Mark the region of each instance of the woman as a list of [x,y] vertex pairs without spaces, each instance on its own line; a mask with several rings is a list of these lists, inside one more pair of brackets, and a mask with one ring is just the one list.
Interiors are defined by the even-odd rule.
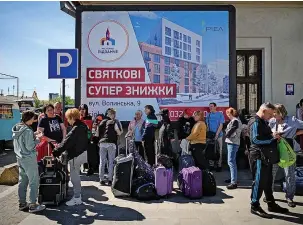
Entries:
[[[19,182],[18,186],[19,204],[19,210],[23,211],[28,208],[30,213],[41,211],[45,209],[45,206],[37,204],[37,200],[39,184],[39,177],[37,159],[36,150],[35,148],[39,141],[42,135],[38,133],[34,133],[30,126],[31,126],[34,121],[35,114],[31,111],[24,111],[22,114],[22,122],[14,126],[12,130],[13,136],[14,151],[16,155],[19,168]],[[30,188],[30,204],[26,203],[27,189],[28,184]]]
[[157,117],[156,117],[154,108],[150,105],[146,105],[144,110],[147,117],[143,124],[142,128],[143,128],[142,142],[144,149],[145,147],[145,152],[147,157],[147,161],[152,167],[155,163],[155,148],[154,144],[155,140],[155,130],[158,126],[158,122]]
[[54,149],[53,154],[54,157],[59,157],[66,150],[69,163],[70,171],[70,178],[73,185],[74,195],[71,200],[66,202],[66,206],[71,206],[78,205],[82,204],[81,193],[81,188],[80,169],[81,165],[87,161],[86,152],[88,145],[89,141],[88,136],[88,130],[87,125],[80,121],[80,113],[77,108],[67,110],[65,115],[69,124],[72,126],[72,129],[64,139],[62,143],[61,143]]
[[236,110],[234,108],[230,108],[226,110],[226,114],[227,116],[230,120],[225,131],[226,133],[226,137],[225,142],[227,143],[228,157],[228,163],[230,170],[231,179],[230,183],[227,187],[227,189],[236,189],[237,187],[237,167],[236,158],[237,154],[240,144],[241,134],[242,128],[242,124],[239,118],[238,119],[238,114]]
[[159,153],[162,154],[172,157],[172,146],[171,142],[174,141],[174,131],[171,126],[171,122],[169,118],[169,110],[167,109],[162,109],[160,113],[161,117],[162,117],[161,122],[161,127],[159,131],[159,144],[158,142],[159,148]]
[[45,106],[43,110],[45,115],[45,117],[40,119],[38,126],[38,131],[42,132],[49,142],[54,141],[58,143],[61,143],[63,139],[66,135],[66,128],[61,118],[57,115],[55,115],[54,110],[54,106],[51,104]]
[[130,122],[128,127],[128,131],[125,137],[134,141],[136,148],[143,159],[146,160],[146,155],[145,157],[144,149],[142,143],[142,126],[144,122],[144,121],[142,118],[143,113],[141,110],[137,110],[135,114],[135,115],[134,119]]
[[[269,125],[273,132],[279,132],[282,137],[286,139],[288,142],[293,148],[295,152],[300,151],[300,147],[298,143],[293,139],[297,135],[303,135],[303,121],[298,119],[294,117],[287,116],[288,113],[284,105],[280,104],[275,104],[276,110],[275,113],[274,118],[270,120]],[[296,205],[294,201],[293,201],[296,189],[295,176],[295,170],[296,166],[295,164],[289,167],[284,168],[286,184],[286,199],[289,207],[295,207]],[[273,167],[273,184],[272,188],[274,189],[274,185],[275,177],[279,167],[276,163]]]
[[[298,105],[297,112],[297,119],[301,120],[302,122],[303,120],[303,99],[301,99]],[[295,139],[299,142],[301,150],[303,150],[303,135],[297,135],[299,136]]]
[[178,120],[178,139],[180,143],[184,139],[190,134],[193,127],[195,123],[195,121],[193,117],[192,118],[193,112],[189,109],[185,109],[182,116]]
[[37,131],[38,123],[38,119],[39,115],[37,114],[34,115],[34,120],[31,126],[32,129],[35,133]]
[[208,168],[208,166],[205,158],[203,152],[206,146],[206,129],[207,131],[204,115],[205,114],[201,111],[196,111],[194,114],[194,119],[196,123],[192,129],[190,135],[186,138],[190,143],[190,150],[194,159],[196,166],[203,170],[207,168]]

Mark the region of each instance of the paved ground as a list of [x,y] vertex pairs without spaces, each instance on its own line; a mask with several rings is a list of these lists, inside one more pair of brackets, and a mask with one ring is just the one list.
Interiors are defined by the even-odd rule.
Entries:
[[[248,224],[252,225],[257,224],[268,225],[272,224],[276,225],[289,224],[303,224],[303,197],[297,197],[296,200],[300,202],[296,208],[291,210],[290,215],[274,215],[274,220],[265,220],[249,214],[249,197],[250,193],[249,186],[251,182],[249,173],[245,172],[240,172],[240,188],[232,191],[227,190],[222,182],[228,175],[228,171],[215,175],[218,182],[218,194],[214,197],[206,197],[198,201],[189,201],[176,192],[168,199],[145,203],[135,201],[131,199],[117,199],[113,197],[109,187],[100,187],[97,181],[97,176],[89,178],[82,176],[83,184],[83,196],[85,204],[81,206],[72,208],[64,206],[49,208],[40,215],[35,215],[18,211],[17,206],[17,190],[16,186],[10,187],[0,194],[0,225],[26,225],[41,224],[45,225],[60,224],[64,225],[89,224],[104,224],[108,225],[113,224],[131,224],[186,225],[237,225]],[[283,193],[275,193],[276,199],[283,199]],[[285,202],[280,202],[281,205],[286,206]]]

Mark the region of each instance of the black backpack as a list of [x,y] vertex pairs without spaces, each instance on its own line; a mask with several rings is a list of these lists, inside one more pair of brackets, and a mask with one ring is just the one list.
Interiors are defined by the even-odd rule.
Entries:
[[214,176],[213,173],[207,170],[202,170],[202,184],[203,196],[215,196],[216,194],[216,181]]

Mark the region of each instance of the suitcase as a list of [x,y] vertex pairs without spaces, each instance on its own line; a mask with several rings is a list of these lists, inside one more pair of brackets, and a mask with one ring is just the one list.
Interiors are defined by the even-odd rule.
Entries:
[[180,171],[178,178],[181,192],[182,190],[183,195],[191,199],[200,199],[202,196],[202,172],[199,168],[195,167],[188,167],[190,168],[185,168]]
[[190,156],[189,147],[189,142],[186,142],[186,144],[184,140],[183,145],[184,145],[182,149],[182,153],[180,157],[179,158],[179,166],[178,170],[179,172],[182,171],[183,168],[188,168],[196,165],[195,164],[195,163],[193,158],[191,154]]
[[39,190],[38,201],[40,204],[51,205],[57,205],[57,206],[64,200],[65,200],[67,192],[67,188],[68,182],[67,184],[68,177],[67,179],[67,174],[63,168],[66,168],[63,166],[59,167],[59,160],[55,159],[50,156],[46,156],[45,158],[44,156],[43,162],[44,168],[40,176],[40,181]]
[[115,159],[114,173],[112,187],[112,192],[115,197],[126,197],[131,195],[131,189],[133,176],[134,164],[134,158],[132,154],[127,155],[128,152],[126,147],[126,155],[122,154],[119,153],[117,157]]
[[147,183],[137,188],[137,190],[135,192],[134,197],[141,201],[143,201],[158,200],[159,199],[159,195],[158,197],[155,186],[153,183]]
[[215,196],[216,194],[216,181],[214,176],[213,173],[207,170],[202,170],[202,184],[203,196]]
[[36,147],[37,155],[37,160],[38,162],[42,160],[44,158],[42,157],[49,156],[48,153],[49,149],[48,148],[50,147],[48,142],[46,141],[48,140],[42,139],[40,143],[38,143]]
[[[158,158],[156,155],[156,165],[158,165],[155,169],[155,187],[158,195],[162,197],[165,196],[167,196],[172,193],[173,187],[173,173],[172,169],[168,169],[162,165],[158,162]],[[156,140],[155,146],[158,146]]]

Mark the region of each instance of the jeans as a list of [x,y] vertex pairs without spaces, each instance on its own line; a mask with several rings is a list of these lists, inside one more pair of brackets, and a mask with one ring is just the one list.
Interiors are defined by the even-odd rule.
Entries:
[[30,196],[29,194],[30,202],[31,204],[35,204],[37,200],[39,184],[39,177],[37,160],[36,156],[32,157],[26,158],[21,158],[17,159],[17,161],[19,168],[19,182],[18,187],[19,203],[23,204],[26,203],[27,189],[28,185],[30,189]]
[[73,159],[69,160],[70,172],[70,176],[71,182],[73,185],[74,196],[75,198],[79,198],[81,195],[81,186],[80,169],[81,165],[87,162],[87,153],[86,151],[77,157]]
[[239,145],[231,144],[228,143],[227,145],[228,155],[228,164],[230,169],[231,179],[231,184],[236,184],[237,182],[237,167],[236,158],[239,147]]
[[100,146],[100,160],[99,173],[100,181],[104,181],[105,167],[105,166],[107,159],[107,154],[108,156],[108,180],[111,181],[112,181],[113,177],[114,161],[116,154],[116,144],[112,143],[101,143]]
[[215,162],[211,160],[209,161],[209,165],[212,167],[216,165],[216,166],[221,167],[222,167],[222,155],[223,141],[223,137],[220,137],[216,140],[218,141],[219,149],[220,157],[218,161],[216,162]]
[[[285,177],[286,187],[286,193],[285,198],[288,199],[293,200],[294,196],[295,196],[296,188],[295,172],[296,164],[295,164],[288,167],[284,168]],[[273,174],[273,182],[272,189],[274,193],[274,184],[275,178],[279,168],[278,164],[274,164],[273,167],[272,176]]]

